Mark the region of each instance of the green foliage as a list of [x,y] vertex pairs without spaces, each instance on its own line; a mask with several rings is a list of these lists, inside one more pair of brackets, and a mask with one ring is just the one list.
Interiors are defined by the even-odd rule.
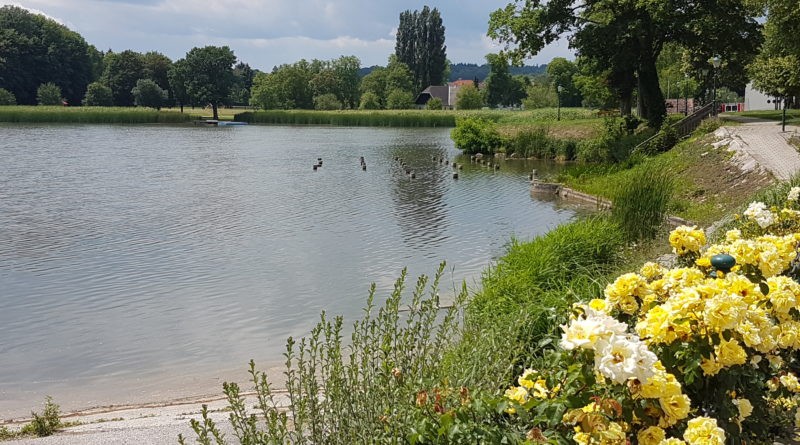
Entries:
[[314,97],[314,110],[338,110],[342,109],[342,104],[333,93],[328,93]]
[[623,182],[619,184],[613,195],[612,215],[623,230],[628,240],[633,241],[654,238],[663,224],[666,216],[666,209],[675,188],[673,176],[670,172],[650,167],[637,170]]
[[568,160],[574,160],[577,153],[577,141],[568,139],[558,139],[550,137],[547,127],[540,126],[523,130],[509,138],[506,149],[507,154],[513,153],[521,157],[528,158]]
[[78,104],[84,96],[86,85],[92,81],[89,47],[83,37],[51,19],[15,6],[1,6],[0,11],[0,86],[12,92],[19,104],[32,105],[37,104],[37,89],[41,83],[51,82],[60,86],[64,97],[72,104]]
[[136,85],[131,92],[134,98],[134,102],[136,106],[154,108],[159,111],[167,98],[167,92],[160,88],[157,83],[150,79],[141,79],[137,81]]
[[393,89],[395,90],[390,91],[386,99],[386,108],[392,110],[397,110],[410,109],[414,107],[414,96],[409,92],[398,89]]
[[232,50],[228,47],[207,46],[202,48],[195,47],[187,53],[184,61],[186,73],[185,86],[187,94],[198,104],[211,104],[213,112],[213,118],[218,120],[218,105],[226,99],[234,82],[233,68],[236,58]]
[[562,91],[560,95],[561,106],[572,107],[577,107],[581,106],[583,98],[579,89],[574,83],[573,78],[578,72],[578,68],[577,64],[560,57],[556,57],[547,65],[547,74],[551,81],[552,88],[556,91],[557,86],[562,86]]
[[400,15],[396,36],[395,56],[411,70],[415,90],[420,91],[432,85],[442,85],[447,81],[444,76],[449,64],[446,57],[445,32],[440,13],[437,8],[430,9],[427,5],[420,11],[405,10]]
[[557,107],[558,103],[558,98],[555,90],[545,83],[534,83],[526,88],[526,97],[522,102],[525,109],[531,109]]
[[[251,360],[250,373],[258,400],[254,414],[246,407],[239,385],[226,382],[223,387],[229,403],[231,424],[238,441],[244,444],[271,443],[393,443],[422,429],[416,426],[425,419],[441,412],[433,406],[443,407],[446,400],[434,396],[438,388],[443,388],[442,364],[445,353],[457,339],[458,317],[467,295],[465,286],[458,292],[450,308],[440,311],[439,282],[444,272],[443,263],[432,280],[424,276],[418,279],[409,299],[406,295],[405,270],[395,284],[394,290],[381,307],[375,307],[375,285],[370,291],[363,317],[354,323],[347,346],[344,342],[343,317],[329,318],[324,314],[308,336],[298,341],[288,338],[285,367],[287,407],[280,403],[266,374],[257,370]],[[218,428],[203,410],[203,420],[191,422],[200,443],[224,443]],[[430,395],[430,405],[419,400],[423,392]]]
[[512,77],[509,72],[509,65],[507,60],[503,55],[489,54],[487,60],[491,68],[490,73],[486,81],[486,98],[487,104],[491,107],[503,106],[510,107],[520,105],[525,96],[525,86],[519,78]]
[[47,396],[45,400],[45,405],[41,415],[35,412],[31,413],[33,418],[30,424],[30,428],[35,435],[39,437],[51,436],[61,425],[60,417],[59,406],[53,402],[52,397]]
[[130,106],[134,105],[134,98],[132,92],[138,80],[146,77],[145,70],[144,58],[142,54],[131,50],[127,50],[120,53],[116,53],[110,52],[105,55],[105,70],[103,76],[103,83],[112,89],[114,100],[114,105],[119,106]]
[[234,120],[255,123],[301,125],[371,126],[378,127],[455,127],[455,114],[450,113],[419,110],[404,110],[382,111],[373,110],[357,111],[353,110],[341,111],[274,110],[269,111],[249,112],[240,113],[235,115]]
[[162,90],[167,91],[170,87],[168,73],[172,66],[172,62],[170,58],[165,55],[155,51],[151,51],[142,55],[143,69],[145,78],[151,80],[157,84]]
[[23,123],[122,123],[130,124],[139,123],[180,123],[189,121],[192,116],[170,111],[158,111],[150,109],[125,107],[114,108],[110,107],[85,107],[41,106],[11,106],[7,107],[0,107],[0,122]]
[[463,110],[472,110],[481,109],[484,104],[483,97],[480,91],[473,85],[466,85],[461,87],[460,87],[456,94],[456,109]]
[[109,107],[113,105],[113,94],[110,88],[99,82],[94,82],[88,85],[86,94],[82,103],[83,106],[100,106]]
[[429,110],[442,110],[443,108],[443,103],[441,99],[436,97],[429,100],[426,105],[426,109]]
[[359,109],[364,110],[377,110],[381,109],[380,99],[377,94],[371,91],[366,91],[361,97],[359,104]]
[[234,85],[232,86],[228,102],[234,105],[248,105],[250,100],[250,93],[256,72],[246,63],[240,62],[235,65],[233,70],[234,78]]
[[37,90],[37,103],[40,105],[61,105],[62,101],[61,88],[53,83],[51,82],[41,84]]
[[502,145],[502,140],[494,122],[480,118],[470,118],[456,119],[456,126],[451,132],[451,137],[455,143],[456,147],[463,150],[465,154],[480,153],[492,154]]
[[386,68],[377,68],[362,78],[360,88],[363,93],[371,92],[381,99],[381,108],[385,107],[385,100],[390,92],[396,90],[405,91],[413,95],[414,91],[414,87],[412,73],[406,64],[399,61],[397,57],[392,55]]
[[183,106],[190,103],[191,99],[186,88],[186,82],[188,78],[188,68],[184,59],[181,59],[174,62],[168,71],[167,75],[171,93],[173,98],[181,108],[183,112]]
[[677,132],[667,121],[649,142],[640,148],[643,153],[650,155],[665,152],[673,148],[677,144],[679,140]]
[[604,122],[604,130],[602,135],[596,138],[583,140],[578,143],[577,150],[577,159],[583,162],[599,163],[610,162],[622,162],[628,159],[637,145],[652,135],[649,131],[634,132],[639,123],[638,119],[630,117],[624,118],[607,118]]
[[16,99],[13,93],[3,88],[0,88],[0,106],[16,105]]
[[800,64],[800,55],[796,55],[776,56],[770,57],[763,53],[757,57],[749,67],[749,72],[755,88],[770,96],[785,97],[796,95],[800,95],[800,70],[797,69]]

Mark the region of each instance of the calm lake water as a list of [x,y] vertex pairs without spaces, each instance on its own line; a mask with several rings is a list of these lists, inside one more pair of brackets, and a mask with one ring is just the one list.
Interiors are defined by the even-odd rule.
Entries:
[[[448,130],[254,126],[234,128],[142,126],[0,126],[0,418],[23,415],[50,394],[66,409],[151,400],[218,391],[222,381],[241,378],[251,357],[264,366],[280,363],[286,337],[305,335],[323,310],[354,320],[360,313],[370,283],[376,282],[382,300],[405,265],[411,277],[433,273],[441,260],[448,261],[447,287],[451,289],[463,280],[474,287],[483,269],[502,253],[511,236],[530,238],[574,217],[574,211],[530,198],[526,172],[548,167],[522,161],[506,162],[498,173],[465,162],[460,179],[452,179],[451,167],[433,161],[433,157],[457,158]],[[416,174],[416,180],[408,177],[394,157],[401,157]],[[323,168],[311,170],[318,157],[323,158]],[[359,156],[366,158],[367,172],[360,169]]]

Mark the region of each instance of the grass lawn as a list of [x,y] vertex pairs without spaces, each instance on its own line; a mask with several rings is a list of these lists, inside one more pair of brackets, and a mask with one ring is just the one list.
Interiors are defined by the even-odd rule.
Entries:
[[[778,121],[782,121],[782,110],[758,110],[756,111],[749,111],[734,113],[725,113],[721,116],[736,116],[757,118],[761,119]],[[791,124],[796,125],[800,124],[800,109],[790,109],[786,110],[787,124]]]

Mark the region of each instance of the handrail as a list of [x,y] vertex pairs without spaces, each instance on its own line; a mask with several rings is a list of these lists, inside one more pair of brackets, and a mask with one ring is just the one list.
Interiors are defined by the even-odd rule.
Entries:
[[[690,134],[699,126],[703,119],[714,113],[715,109],[715,101],[712,101],[694,112],[690,115],[671,125],[671,128],[676,131],[678,139],[682,139]],[[659,136],[658,131],[657,133],[639,144],[634,149],[635,152],[646,147],[654,139]]]

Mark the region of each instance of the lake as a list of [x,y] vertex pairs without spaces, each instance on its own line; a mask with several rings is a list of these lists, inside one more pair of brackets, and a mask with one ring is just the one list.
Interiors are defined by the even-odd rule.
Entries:
[[[63,409],[158,400],[221,391],[221,381],[242,379],[251,357],[266,368],[281,363],[286,337],[306,335],[321,311],[344,315],[347,324],[359,316],[371,282],[378,284],[377,300],[384,299],[405,265],[411,278],[435,272],[440,260],[449,263],[444,287],[450,291],[464,281],[474,289],[487,265],[501,254],[512,236],[529,239],[573,218],[576,211],[530,197],[527,172],[555,167],[527,161],[504,161],[499,172],[471,163],[454,148],[447,129],[396,129],[270,126],[225,127],[76,125],[20,126],[1,125],[0,130],[0,390],[0,418],[25,415],[51,394]],[[458,180],[452,178],[452,167],[432,158],[465,163]],[[416,174],[413,180],[395,159],[399,157]],[[359,157],[364,156],[368,170],[361,170]],[[319,157],[324,166],[312,170]]]

